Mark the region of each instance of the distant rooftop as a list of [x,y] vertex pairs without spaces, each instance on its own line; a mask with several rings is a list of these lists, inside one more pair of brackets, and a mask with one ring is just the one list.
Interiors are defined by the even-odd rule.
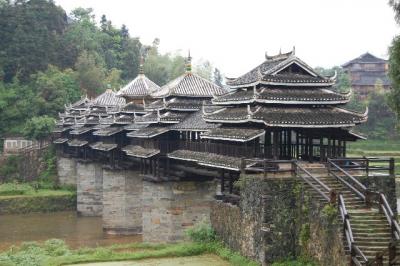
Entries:
[[346,63],[342,65],[342,67],[346,67],[352,64],[357,63],[386,63],[387,61],[387,60],[380,58],[377,57],[373,55],[368,52],[365,53],[354,59],[349,61]]

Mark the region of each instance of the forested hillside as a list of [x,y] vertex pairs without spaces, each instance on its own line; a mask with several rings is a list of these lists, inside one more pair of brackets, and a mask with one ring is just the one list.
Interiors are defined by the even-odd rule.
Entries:
[[[0,0],[0,137],[10,134],[23,134],[34,137],[41,131],[46,131],[57,114],[63,110],[65,104],[76,101],[83,93],[93,98],[108,87],[118,89],[128,81],[137,75],[141,56],[145,57],[145,71],[147,76],[160,86],[184,72],[185,58],[179,54],[160,54],[158,47],[161,40],[155,39],[152,44],[144,44],[124,25],[119,29],[104,15],[100,18],[96,18],[91,9],[78,8],[68,14],[51,0],[20,0],[14,1]],[[211,78],[214,70],[218,75],[216,81],[222,81],[218,70],[213,68],[209,62],[204,62],[194,67],[200,75]]]

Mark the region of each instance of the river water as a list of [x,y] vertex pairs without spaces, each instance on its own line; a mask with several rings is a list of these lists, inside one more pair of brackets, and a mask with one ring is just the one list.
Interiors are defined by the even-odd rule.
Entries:
[[68,212],[44,213],[9,215],[0,215],[0,251],[4,251],[13,245],[17,245],[26,241],[44,241],[53,238],[63,239],[71,248],[88,247],[92,247],[123,243],[141,242],[143,238],[139,235],[131,236],[115,236],[103,234],[101,217],[77,217],[76,212],[70,211]]

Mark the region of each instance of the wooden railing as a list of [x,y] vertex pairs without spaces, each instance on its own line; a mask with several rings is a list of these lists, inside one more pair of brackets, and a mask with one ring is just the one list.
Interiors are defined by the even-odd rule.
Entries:
[[[379,192],[375,192],[370,190],[358,180],[344,169],[359,170],[365,170],[368,177],[371,169],[375,171],[389,171],[388,175],[383,174],[383,176],[394,176],[394,158],[387,159],[369,158],[349,158],[347,159],[328,159],[328,165],[329,173],[353,191],[360,198],[365,201],[367,206],[376,205],[385,216],[391,228],[391,236],[392,240],[385,252],[378,252],[375,261],[366,262],[367,265],[382,265],[383,256],[387,254],[389,258],[389,265],[393,265],[396,260],[398,260],[396,252],[396,247],[400,240],[400,227],[392,210],[384,194]],[[387,162],[389,166],[370,166],[370,162]]]
[[345,238],[350,252],[352,262],[350,263],[352,264],[361,266],[362,265],[368,265],[369,262],[367,258],[356,244],[354,239],[350,220],[350,216],[347,211],[345,204],[344,198],[343,198],[342,194],[339,194],[338,199],[338,206],[341,217],[342,218],[343,230],[344,240]]
[[343,169],[357,173],[358,172],[363,175],[367,177],[371,175],[388,176],[394,176],[395,172],[395,163],[394,158],[384,158],[370,157],[354,158],[351,157],[347,158],[343,158],[329,159],[327,160],[333,162],[339,166]]
[[[310,173],[309,171],[302,167],[297,161],[293,162],[294,167],[296,176],[301,178],[304,181],[316,191],[327,201],[333,204],[337,203],[336,202],[336,194],[335,190],[332,189],[322,182],[317,178]],[[321,189],[315,185],[310,181],[310,179],[316,183],[321,187]],[[306,174],[306,176],[303,176],[302,173]]]

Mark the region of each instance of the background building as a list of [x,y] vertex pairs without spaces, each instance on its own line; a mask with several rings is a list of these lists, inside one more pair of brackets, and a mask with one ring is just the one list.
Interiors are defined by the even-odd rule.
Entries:
[[355,92],[363,98],[365,98],[369,93],[369,92],[373,91],[377,82],[381,82],[384,89],[389,89],[390,85],[390,81],[387,74],[388,72],[388,61],[384,59],[379,58],[367,52],[352,60],[342,65],[342,66],[349,75],[350,77],[351,85]]

